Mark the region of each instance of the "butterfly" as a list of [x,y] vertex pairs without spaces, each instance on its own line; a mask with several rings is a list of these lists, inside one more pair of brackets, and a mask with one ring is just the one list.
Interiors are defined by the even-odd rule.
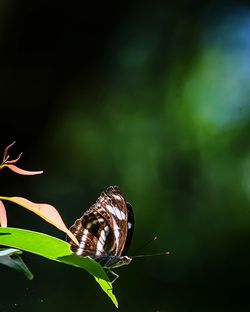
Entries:
[[101,194],[94,205],[84,213],[82,217],[76,220],[69,230],[72,232],[79,242],[79,247],[67,236],[67,241],[69,242],[71,250],[78,256],[89,256],[99,263],[112,274],[115,276],[113,282],[119,277],[116,273],[110,270],[130,263],[132,259],[126,255],[131,242],[135,223],[133,210],[131,205],[126,201],[118,186],[109,186],[106,191]]

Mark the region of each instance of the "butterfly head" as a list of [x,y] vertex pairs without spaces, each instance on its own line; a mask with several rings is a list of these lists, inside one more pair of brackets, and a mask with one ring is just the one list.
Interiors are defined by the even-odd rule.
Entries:
[[116,268],[124,265],[128,265],[132,260],[133,259],[127,256],[104,256],[97,259],[96,260],[105,268],[111,269],[112,268]]

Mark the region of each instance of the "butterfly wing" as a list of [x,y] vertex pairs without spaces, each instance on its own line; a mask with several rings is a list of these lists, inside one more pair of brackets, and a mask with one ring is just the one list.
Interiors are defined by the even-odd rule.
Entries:
[[128,212],[127,205],[125,201],[124,197],[120,190],[117,186],[109,187],[106,192],[102,194],[99,198],[101,207],[104,209],[99,212],[108,220],[114,237],[114,245],[112,250],[106,250],[109,255],[120,256],[122,253],[125,246],[127,237],[128,229]]
[[72,251],[81,256],[90,256],[97,259],[98,257],[114,256],[118,257],[126,253],[132,238],[134,223],[134,217],[132,207],[127,203],[125,201],[124,197],[119,188],[115,186],[111,186],[104,192],[100,196],[94,205],[89,210],[85,212],[83,216],[74,223],[70,230],[76,237],[80,244],[79,246],[75,245],[69,237],[67,239],[71,246]]
[[133,234],[135,221],[133,210],[132,206],[127,202],[126,204],[127,206],[128,214],[127,231],[127,235],[125,245],[121,254],[123,256],[127,254],[129,246],[130,246]]
[[77,219],[70,229],[70,230],[75,236],[79,242],[79,246],[78,247],[68,236],[67,239],[71,246],[71,250],[75,253],[80,256],[89,256],[93,258],[100,256],[105,254],[104,246],[109,247],[109,243],[113,241],[112,232],[110,231],[110,227],[105,219],[99,214],[94,210],[91,209],[85,213],[80,219]]

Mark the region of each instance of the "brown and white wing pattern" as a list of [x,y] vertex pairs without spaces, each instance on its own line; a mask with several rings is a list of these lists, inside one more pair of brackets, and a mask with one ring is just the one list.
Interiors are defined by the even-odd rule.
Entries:
[[132,260],[126,254],[130,244],[132,237],[134,225],[134,217],[131,205],[126,202],[123,195],[117,186],[111,186],[104,192],[100,196],[96,202],[81,218],[76,220],[73,226],[71,226],[70,231],[75,235],[79,242],[79,246],[75,245],[73,241],[69,238],[67,239],[71,246],[71,250],[80,256],[89,256],[99,262],[106,268],[111,268],[121,266],[129,263]]

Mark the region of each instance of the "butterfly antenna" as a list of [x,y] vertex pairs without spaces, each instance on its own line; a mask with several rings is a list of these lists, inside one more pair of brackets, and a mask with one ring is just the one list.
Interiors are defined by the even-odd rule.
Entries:
[[170,255],[170,252],[167,251],[167,252],[156,253],[154,254],[138,255],[133,256],[130,258],[139,258],[146,257],[157,256],[166,255]]
[[[137,258],[148,257],[155,256],[168,255],[171,253],[167,251],[165,252],[150,254],[144,254],[132,256],[131,258]],[[158,239],[158,237],[156,236],[154,237],[144,244],[144,245],[137,249],[135,253],[144,248],[148,245],[154,241]]]
[[158,237],[156,236],[154,237],[147,242],[143,245],[136,249],[135,253],[136,253],[140,250],[144,249],[144,248],[154,241],[158,239]]

